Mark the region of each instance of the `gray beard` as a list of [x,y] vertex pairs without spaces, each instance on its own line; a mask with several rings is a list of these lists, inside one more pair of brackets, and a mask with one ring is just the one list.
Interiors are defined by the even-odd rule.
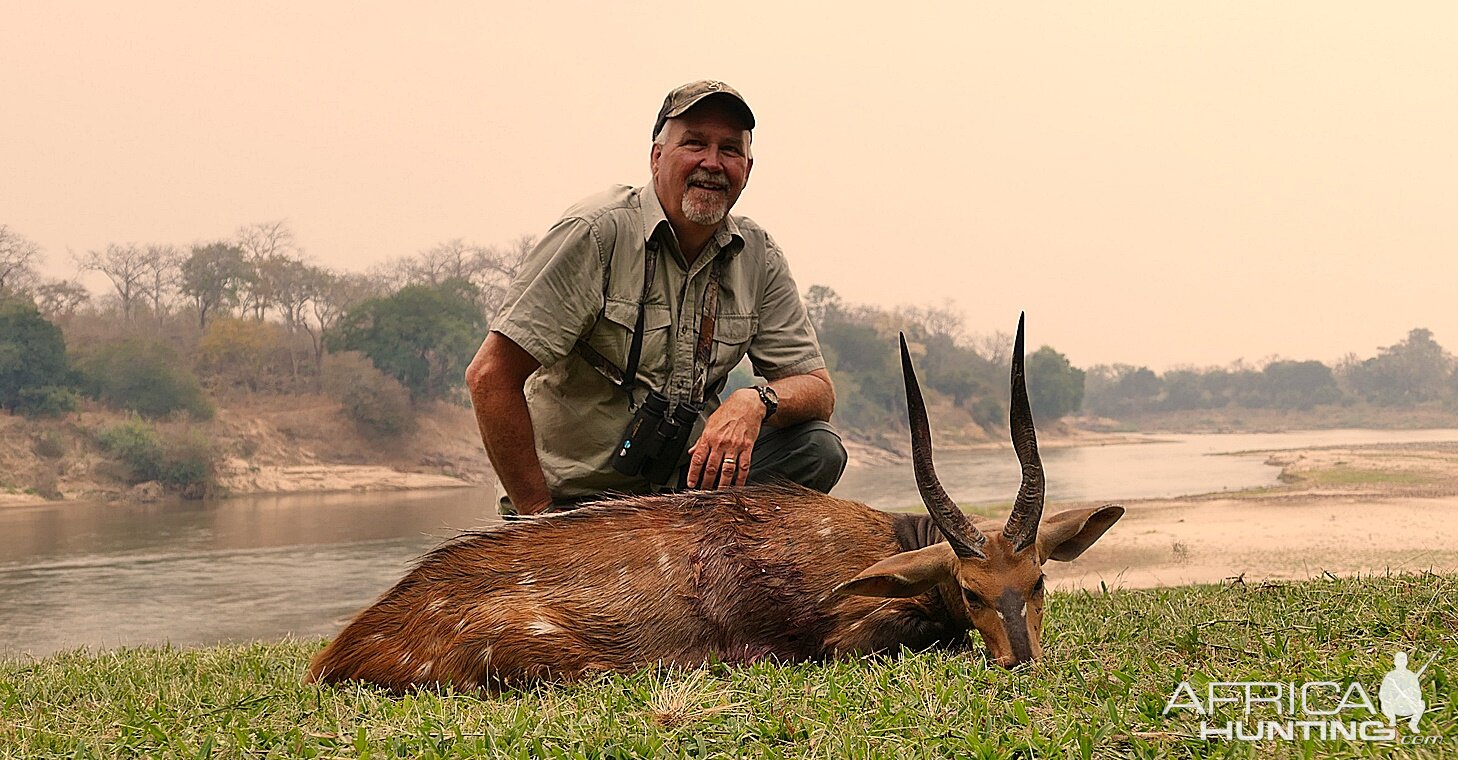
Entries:
[[693,187],[685,190],[682,202],[683,215],[691,222],[703,226],[716,226],[722,222],[727,215],[728,209],[727,198],[719,195],[711,196],[707,198],[696,197]]

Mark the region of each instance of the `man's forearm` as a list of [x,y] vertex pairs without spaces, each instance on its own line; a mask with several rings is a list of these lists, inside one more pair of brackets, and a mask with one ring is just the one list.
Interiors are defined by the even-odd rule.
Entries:
[[[826,370],[816,370],[810,373],[782,378],[769,383],[779,398],[778,410],[764,423],[776,427],[783,427],[811,420],[828,420],[833,412],[835,400],[834,387]],[[757,394],[752,388],[748,391]]]
[[551,498],[535,447],[534,432],[524,393],[519,389],[481,387],[472,392],[473,403],[484,446],[498,478],[515,508],[522,514],[538,512],[550,506]]

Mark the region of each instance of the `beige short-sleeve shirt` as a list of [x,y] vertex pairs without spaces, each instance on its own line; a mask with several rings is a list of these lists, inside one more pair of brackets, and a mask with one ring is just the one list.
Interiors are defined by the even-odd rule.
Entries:
[[651,185],[640,188],[616,186],[572,206],[535,247],[512,286],[491,328],[517,343],[543,365],[527,382],[526,393],[542,467],[553,498],[574,498],[607,491],[640,492],[649,488],[641,478],[623,476],[611,468],[610,459],[633,412],[623,391],[574,350],[580,338],[618,368],[624,368],[638,313],[648,245],[659,249],[655,278],[644,308],[645,326],[635,403],[652,387],[677,402],[691,396],[701,307],[712,266],[722,266],[718,313],[706,382],[705,406],[694,439],[713,410],[729,373],[747,354],[757,374],[771,380],[825,368],[820,347],[781,250],[764,230],[748,218],[728,216],[702,254],[688,267]]

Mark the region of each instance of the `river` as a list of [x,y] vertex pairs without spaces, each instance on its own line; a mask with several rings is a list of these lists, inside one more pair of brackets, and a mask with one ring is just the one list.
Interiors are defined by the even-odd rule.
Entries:
[[[106,648],[169,643],[180,646],[334,634],[350,615],[393,584],[419,555],[460,530],[496,522],[493,488],[473,488],[401,493],[259,496],[200,502],[118,503],[68,503],[0,508],[0,657],[39,656],[74,647]],[[1053,449],[1043,452],[1051,501],[1120,500],[1218,492],[1274,484],[1278,473],[1259,456],[1235,452],[1346,444],[1458,441],[1458,430],[1350,431],[1161,436],[1141,444]],[[937,469],[949,493],[962,504],[1010,503],[1019,473],[1010,449],[941,452]],[[883,507],[910,508],[918,504],[909,466],[882,465],[850,469],[835,494]]]

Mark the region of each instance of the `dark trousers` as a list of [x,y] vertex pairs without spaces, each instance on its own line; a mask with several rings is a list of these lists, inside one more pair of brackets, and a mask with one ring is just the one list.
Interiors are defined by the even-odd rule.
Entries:
[[749,480],[750,484],[790,481],[823,493],[829,493],[839,480],[847,463],[847,453],[837,432],[828,422],[812,420],[782,428],[764,426],[753,448]]
[[[764,426],[755,443],[751,457],[749,483],[792,482],[823,493],[829,493],[839,480],[847,463],[847,454],[839,435],[827,421],[812,420],[781,428]],[[597,500],[599,495],[569,500],[558,500],[553,507],[553,511],[571,509],[582,503]],[[502,494],[499,505],[501,515],[513,515],[517,513],[508,498]],[[687,473],[681,471],[677,488],[664,490],[685,490]]]

